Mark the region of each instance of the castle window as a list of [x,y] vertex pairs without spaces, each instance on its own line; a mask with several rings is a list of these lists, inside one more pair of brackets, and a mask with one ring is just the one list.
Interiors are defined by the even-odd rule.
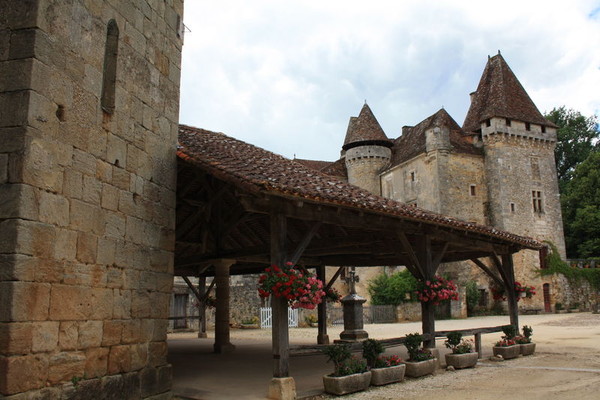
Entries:
[[515,211],[515,203],[511,202],[510,205],[510,209],[511,213],[514,213]]
[[410,178],[411,182],[415,182],[416,180],[416,175],[415,171],[411,171],[410,174]]
[[542,133],[546,133],[546,127],[542,125],[541,127],[541,131]]
[[538,214],[543,212],[542,202],[541,191],[532,190],[532,200],[533,208],[534,212],[538,213]]
[[507,118],[505,121],[507,127],[510,127],[511,125],[511,120]]
[[531,129],[531,124],[527,122],[526,121],[525,126],[526,131],[530,131]]
[[113,114],[115,107],[116,72],[117,68],[118,43],[119,31],[116,21],[112,19],[108,22],[107,31],[104,60],[101,102],[101,106],[103,111],[108,114]]
[[491,121],[492,120],[488,119],[486,121],[486,127],[490,127],[491,125]]
[[470,184],[470,194],[471,196],[475,196],[476,194],[476,185],[472,184],[471,186]]

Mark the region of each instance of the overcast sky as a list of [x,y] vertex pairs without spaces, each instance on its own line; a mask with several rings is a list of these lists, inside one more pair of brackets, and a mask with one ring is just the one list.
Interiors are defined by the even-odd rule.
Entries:
[[226,134],[288,157],[328,160],[338,159],[350,116],[356,116],[366,100],[389,138],[399,137],[402,125],[414,125],[444,107],[461,126],[469,106],[469,93],[476,89],[488,57],[499,50],[542,113],[562,105],[581,111],[585,115],[600,114],[600,0],[526,1],[397,0],[393,1],[308,0],[186,0],[184,22],[190,31],[185,34],[182,65],[180,122]]

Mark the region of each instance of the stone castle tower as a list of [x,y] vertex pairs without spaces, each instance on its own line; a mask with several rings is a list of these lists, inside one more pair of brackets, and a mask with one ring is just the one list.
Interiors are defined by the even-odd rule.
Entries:
[[391,151],[392,143],[387,137],[366,102],[358,117],[351,117],[349,123],[342,151],[345,161],[346,168],[348,172],[348,182],[379,195],[381,194],[381,187],[379,181],[379,174],[389,163],[391,156]]
[[0,21],[0,397],[24,393],[27,398],[170,398],[171,369],[166,360],[166,333],[173,264],[176,155],[183,0],[153,1],[129,1],[1,0]]

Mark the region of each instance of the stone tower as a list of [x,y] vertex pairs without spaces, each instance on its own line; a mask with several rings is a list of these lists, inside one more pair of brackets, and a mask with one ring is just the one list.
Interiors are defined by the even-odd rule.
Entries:
[[[557,137],[557,126],[544,118],[526,92],[500,53],[488,60],[477,89],[472,95],[472,101],[463,126],[465,131],[474,133],[483,144],[485,169],[488,191],[488,210],[491,225],[507,231],[553,242],[558,248],[561,255],[565,259],[565,247],[554,153]],[[517,278],[530,282],[540,280],[535,271],[539,266],[539,261],[535,252],[521,252],[515,255],[515,266]]]
[[348,174],[348,182],[378,195],[381,195],[381,187],[379,175],[383,168],[388,165],[391,157],[391,148],[393,144],[386,136],[384,132],[371,110],[369,106],[365,103],[358,117],[351,117],[349,123],[342,151]]
[[0,211],[0,397],[23,393],[28,398],[170,398],[171,369],[166,360],[166,330],[172,279],[174,236],[176,160],[183,0],[150,1],[0,0]]

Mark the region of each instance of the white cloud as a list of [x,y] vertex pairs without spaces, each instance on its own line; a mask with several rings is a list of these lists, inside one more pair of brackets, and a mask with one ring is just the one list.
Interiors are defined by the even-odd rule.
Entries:
[[600,23],[596,1],[506,1],[501,3],[461,1],[302,1],[288,2],[257,0],[251,1],[199,1],[187,0],[184,21],[192,31],[186,35],[183,53],[181,100],[181,122],[227,134],[289,157],[333,160],[338,157],[349,117],[358,113],[366,98],[388,136],[397,138],[403,125],[414,125],[444,106],[461,125],[467,110],[470,92],[476,88],[488,55],[500,49],[509,64],[542,112],[564,104],[589,115],[600,109],[597,92],[600,82]]

